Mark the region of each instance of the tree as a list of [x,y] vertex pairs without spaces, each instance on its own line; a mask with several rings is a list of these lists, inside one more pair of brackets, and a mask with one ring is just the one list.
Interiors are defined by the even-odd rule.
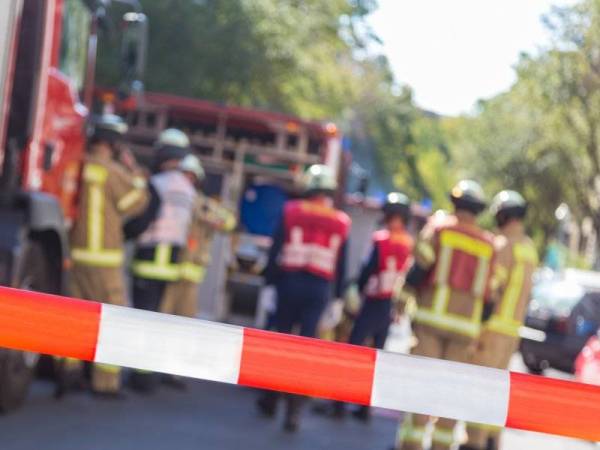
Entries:
[[[362,19],[377,6],[374,0],[232,0],[221,1],[213,0],[142,0],[143,9],[150,19],[150,41],[146,81],[147,89],[241,105],[267,108],[313,118],[337,117],[346,106],[348,98],[352,98],[356,81],[353,70],[354,52],[364,48],[374,37]],[[117,75],[115,41],[101,42],[99,81],[114,86]],[[114,10],[115,21],[121,11]]]
[[586,0],[574,6],[554,9],[544,20],[553,35],[553,45],[535,55],[523,54],[516,68],[517,80],[510,90],[489,100],[480,102],[479,109],[474,116],[455,119],[447,123],[452,143],[452,153],[458,167],[484,181],[490,192],[509,187],[522,191],[531,203],[530,224],[541,244],[555,228],[554,209],[563,202],[568,203],[578,218],[589,217],[593,220],[595,230],[600,233],[600,93],[600,0]]
[[374,155],[378,177],[386,189],[398,189],[406,193],[415,200],[432,199],[438,208],[447,206],[447,192],[453,178],[445,168],[450,157],[438,116],[416,108],[410,87],[397,85],[386,58],[378,56],[361,62],[359,66],[363,82],[356,101],[352,107],[349,134],[357,144],[370,148]]

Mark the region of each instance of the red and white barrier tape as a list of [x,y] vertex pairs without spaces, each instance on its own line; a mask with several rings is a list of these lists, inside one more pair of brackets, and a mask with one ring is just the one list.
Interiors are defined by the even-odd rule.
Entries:
[[600,442],[600,387],[439,360],[392,353],[366,348],[257,330],[61,297],[0,287],[0,346],[164,373],[370,405],[378,407],[573,437]]

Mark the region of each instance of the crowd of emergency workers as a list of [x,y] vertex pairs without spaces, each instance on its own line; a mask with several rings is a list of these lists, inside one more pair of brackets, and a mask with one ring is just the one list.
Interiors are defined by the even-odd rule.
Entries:
[[[381,228],[372,235],[369,252],[356,279],[348,280],[345,271],[352,219],[333,203],[338,181],[328,166],[312,165],[305,173],[303,197],[287,201],[272,241],[267,264],[263,271],[265,286],[275,287],[276,307],[268,326],[276,331],[310,337],[327,337],[352,344],[384,348],[392,322],[409,317],[415,338],[411,354],[505,369],[518,346],[518,331],[523,322],[531,288],[531,278],[538,261],[535,247],[525,232],[526,201],[518,192],[507,190],[498,193],[488,207],[497,224],[495,235],[478,226],[478,216],[488,208],[485,193],[475,181],[461,180],[449,194],[454,210],[434,212],[422,229],[415,232],[411,224],[411,199],[401,192],[389,192],[381,208]],[[83,170],[80,212],[71,232],[72,262],[71,294],[76,297],[147,310],[192,317],[198,314],[198,289],[210,260],[210,241],[216,232],[232,232],[236,226],[236,214],[202,192],[202,182],[205,176],[200,160],[193,154],[187,135],[178,129],[167,129],[156,141],[151,173],[139,167],[123,141],[128,127],[118,116],[104,115],[95,124]],[[400,424],[394,448],[401,450],[445,450],[458,447],[462,450],[498,450],[501,430],[467,423],[466,434],[456,433],[454,420],[406,413]],[[273,419],[280,399],[285,405],[284,430],[297,432],[305,398],[266,391],[258,393],[257,405],[260,415]],[[88,386],[95,395],[110,399],[123,398],[121,369],[94,363]],[[127,377],[128,386],[141,393],[151,393],[162,384],[184,390],[184,379],[133,370]],[[314,404],[313,412],[332,419],[343,419],[350,408],[353,418],[368,423],[371,413],[368,407],[352,407],[339,402]],[[56,396],[61,396],[82,382],[80,361],[59,359]],[[133,258],[126,258],[125,242],[134,242]]]

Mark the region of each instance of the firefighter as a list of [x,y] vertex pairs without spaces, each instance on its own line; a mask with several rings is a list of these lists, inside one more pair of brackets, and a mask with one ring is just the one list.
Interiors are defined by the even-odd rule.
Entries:
[[[497,255],[494,275],[494,285],[498,292],[500,300],[493,315],[483,328],[476,353],[473,359],[473,363],[501,369],[507,369],[512,355],[517,350],[519,342],[519,330],[524,321],[532,285],[532,275],[538,264],[538,256],[532,240],[526,235],[523,222],[527,209],[527,203],[521,195],[514,191],[502,191],[492,200],[491,211],[495,217],[499,233],[495,241]],[[461,450],[497,450],[499,446],[500,429],[478,424],[467,424],[468,444],[461,447]]]
[[[392,317],[392,293],[405,276],[412,262],[413,239],[406,229],[408,223],[410,219],[410,199],[402,193],[393,192],[388,195],[382,209],[385,227],[373,234],[372,247],[369,258],[362,268],[357,283],[358,290],[363,294],[364,300],[357,316],[349,338],[349,344],[364,345],[367,338],[372,338],[374,346],[380,349],[384,347]],[[366,422],[369,418],[369,406],[363,406],[352,412],[356,418]],[[338,402],[333,412],[337,415],[343,415],[343,403]]]
[[[235,228],[236,222],[235,216],[231,212],[220,206],[218,202],[198,192],[195,203],[191,222],[185,247],[181,249],[179,261],[179,280],[167,283],[160,308],[160,312],[189,317],[196,317],[198,312],[198,290],[205,276],[206,268],[210,261],[210,253],[213,235],[216,231],[231,232]],[[179,162],[179,169],[198,189],[206,176],[198,158],[193,155],[188,155]],[[170,375],[163,375],[162,380],[164,384],[178,390],[184,390],[187,386],[182,378]]]
[[[454,207],[454,213],[431,222],[421,231],[415,250],[415,261],[407,276],[406,284],[416,289],[417,310],[413,319],[413,329],[418,342],[412,353],[417,355],[462,362],[470,362],[476,347],[482,321],[488,318],[493,304],[489,286],[494,261],[494,245],[492,236],[477,226],[477,216],[487,207],[483,191],[475,181],[463,180],[452,189],[450,197]],[[421,450],[429,417],[421,415],[407,415],[399,429],[397,446],[402,450]],[[434,425],[432,437],[432,450],[447,450],[454,445],[454,420],[440,418]]]
[[[325,165],[313,165],[308,169],[305,180],[306,194],[304,199],[286,202],[280,226],[274,236],[265,273],[266,283],[275,285],[278,299],[275,317],[275,327],[280,332],[291,333],[295,326],[299,326],[299,334],[303,336],[314,337],[321,317],[328,315],[328,322],[334,322],[335,311],[341,312],[341,297],[344,283],[347,243],[351,222],[347,215],[333,206],[333,195],[337,187],[337,182],[331,170]],[[284,425],[286,431],[293,432],[297,430],[302,397],[290,395],[287,398],[287,408]],[[274,415],[278,396],[273,392],[264,392],[258,402],[260,413],[270,417]],[[328,307],[332,289],[336,299]],[[323,314],[327,307],[330,314]]]
[[[140,213],[145,209],[148,199],[144,178],[137,175],[138,171],[130,154],[126,160],[129,168],[115,161],[118,143],[127,131],[127,125],[116,115],[103,115],[96,121],[89,145],[89,151],[83,167],[81,190],[79,200],[79,214],[71,232],[71,239],[73,268],[71,274],[71,294],[76,297],[122,306],[127,305],[123,272],[124,254],[124,240],[122,228],[125,219]],[[92,370],[91,386],[94,393],[109,398],[120,398],[120,368],[96,363]]]
[[[180,250],[185,247],[196,195],[194,184],[179,168],[179,164],[190,152],[190,141],[183,131],[175,129],[167,129],[161,133],[156,145],[156,157],[154,167],[157,172],[150,179],[161,200],[157,217],[138,238],[131,267],[132,281],[132,301],[135,308],[153,311],[159,311],[167,283],[178,281],[180,276],[179,257]],[[157,379],[152,374],[139,370],[131,372],[130,383],[132,388],[143,393],[152,392],[156,386]]]
[[[216,201],[198,192],[195,203],[191,225],[187,237],[186,245],[182,250],[179,260],[180,274],[179,280],[167,285],[161,308],[161,312],[191,317],[196,317],[198,310],[198,289],[204,278],[207,266],[210,261],[210,253],[212,241],[215,232],[232,232],[236,225],[235,216]],[[195,186],[199,186],[206,175],[198,158],[193,155],[188,155],[179,163],[179,169]]]

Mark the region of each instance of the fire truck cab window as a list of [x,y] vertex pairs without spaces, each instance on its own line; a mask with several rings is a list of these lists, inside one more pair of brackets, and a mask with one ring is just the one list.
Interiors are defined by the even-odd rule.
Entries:
[[65,13],[63,14],[62,33],[60,51],[59,69],[72,80],[77,91],[81,94],[85,81],[89,31],[91,24],[91,16],[89,11],[81,0],[65,0]]

